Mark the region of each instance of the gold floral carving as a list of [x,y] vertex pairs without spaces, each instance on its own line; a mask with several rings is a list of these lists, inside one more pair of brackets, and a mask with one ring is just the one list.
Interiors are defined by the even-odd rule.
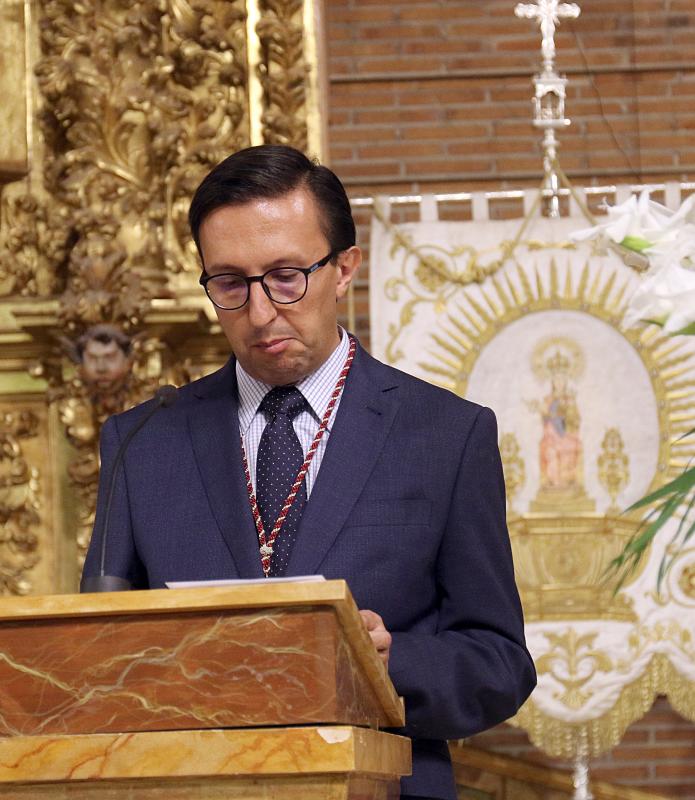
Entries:
[[67,210],[46,204],[41,198],[25,190],[15,194],[4,192],[0,209],[0,218],[3,223],[0,229],[0,297],[12,295],[48,297],[63,290],[66,276],[65,265],[70,235]]
[[260,43],[261,57],[257,68],[263,91],[262,135],[264,142],[274,144],[288,144],[306,151],[308,142],[307,119],[307,66],[304,55],[303,0],[259,0],[260,18],[256,26],[256,32]]
[[37,436],[39,419],[30,411],[7,411],[0,416],[0,594],[27,594],[32,588],[30,572],[39,561],[38,538],[34,530],[40,522],[39,511],[39,474],[37,469],[28,465],[22,450],[22,440]]
[[185,204],[204,173],[227,153],[247,143],[246,92],[245,10],[243,2],[168,0],[164,2],[101,3],[91,0],[76,4],[66,0],[49,0],[41,6],[41,59],[35,70],[45,103],[41,124],[49,147],[45,164],[45,185],[52,198],[67,211],[74,243],[69,256],[69,278],[61,313],[70,330],[104,320],[132,327],[140,324],[150,298],[167,295],[166,271],[196,268],[185,224]]

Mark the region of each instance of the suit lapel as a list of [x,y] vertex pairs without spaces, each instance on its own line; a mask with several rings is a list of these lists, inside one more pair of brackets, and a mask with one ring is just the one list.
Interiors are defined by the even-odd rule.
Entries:
[[199,401],[189,413],[189,428],[196,460],[214,517],[230,552],[240,578],[263,578],[256,531],[250,509],[243,469],[238,421],[235,364],[234,359],[202,386],[198,393]]
[[397,393],[390,390],[396,386],[392,373],[385,375],[379,364],[359,348],[358,353],[349,374],[314,487],[304,512],[288,566],[287,575],[306,575],[318,572],[321,563],[345,524],[349,514],[368,480],[386,440],[398,407]]

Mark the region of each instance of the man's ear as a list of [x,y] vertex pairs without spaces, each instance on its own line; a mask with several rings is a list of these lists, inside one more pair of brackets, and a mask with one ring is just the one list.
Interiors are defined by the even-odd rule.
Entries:
[[339,272],[336,287],[336,300],[338,300],[346,294],[349,286],[353,278],[356,274],[362,262],[362,254],[360,248],[356,246],[353,246],[348,249],[339,253],[338,257],[337,266]]

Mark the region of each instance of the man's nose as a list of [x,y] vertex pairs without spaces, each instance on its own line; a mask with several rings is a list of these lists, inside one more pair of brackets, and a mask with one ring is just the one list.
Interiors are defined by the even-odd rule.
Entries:
[[247,311],[251,324],[255,327],[263,327],[271,321],[277,316],[277,309],[275,305],[266,294],[260,282],[250,284],[249,291],[248,307]]

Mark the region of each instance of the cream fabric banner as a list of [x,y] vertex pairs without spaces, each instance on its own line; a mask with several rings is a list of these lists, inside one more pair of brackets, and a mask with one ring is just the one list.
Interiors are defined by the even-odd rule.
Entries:
[[677,557],[658,597],[656,572],[678,520],[663,532],[641,570],[616,597],[601,579],[605,568],[637,529],[639,517],[621,514],[630,504],[680,472],[695,453],[695,437],[679,438],[695,426],[695,349],[692,337],[666,338],[656,326],[623,327],[625,304],[642,278],[614,252],[597,252],[594,244],[572,244],[570,234],[591,224],[575,207],[571,217],[549,220],[538,215],[537,193],[529,193],[525,200],[526,218],[498,221],[487,219],[485,198],[473,198],[474,222],[454,223],[434,220],[432,197],[424,201],[429,220],[394,226],[386,200],[376,199],[370,250],[371,347],[376,358],[490,407],[496,412],[508,494],[508,517],[518,581],[527,619],[527,638],[539,672],[539,687],[514,721],[528,730],[535,743],[552,755],[572,758],[583,751],[595,755],[616,745],[629,724],[645,714],[657,693],[665,693],[677,711],[695,721],[695,547]]

